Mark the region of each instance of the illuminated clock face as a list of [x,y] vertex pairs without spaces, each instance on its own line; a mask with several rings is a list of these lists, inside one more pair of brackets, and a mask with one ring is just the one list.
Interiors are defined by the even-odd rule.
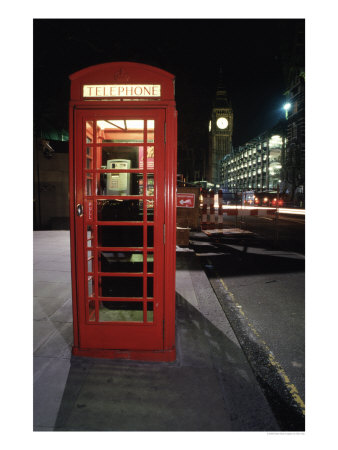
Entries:
[[218,117],[216,124],[219,129],[226,129],[228,126],[228,120],[224,117],[220,117],[219,119]]

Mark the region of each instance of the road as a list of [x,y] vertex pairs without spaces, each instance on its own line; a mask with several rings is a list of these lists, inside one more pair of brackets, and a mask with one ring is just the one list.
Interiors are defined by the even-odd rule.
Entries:
[[224,214],[224,227],[237,227],[251,231],[256,234],[255,238],[260,241],[264,241],[264,245],[267,246],[299,252],[305,254],[305,215],[300,215],[278,214],[278,219],[271,216],[257,216],[229,217]]
[[276,223],[274,219],[262,217],[249,217],[237,218],[237,224],[231,216],[225,224],[229,227],[239,226],[254,233],[244,238],[236,237],[209,238],[203,233],[191,234],[191,244],[204,267],[217,296],[234,330],[251,365],[279,419],[280,425],[286,429],[302,430],[304,426],[305,380],[305,298],[304,217],[280,217]]

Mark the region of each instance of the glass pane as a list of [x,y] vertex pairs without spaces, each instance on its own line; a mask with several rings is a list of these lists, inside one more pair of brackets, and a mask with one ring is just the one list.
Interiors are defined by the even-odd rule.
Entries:
[[154,120],[147,120],[147,142],[152,143],[154,142]]
[[87,254],[87,259],[88,265],[87,269],[88,273],[92,273],[93,272],[93,268],[94,256],[92,251],[88,251]]
[[90,143],[93,142],[93,121],[87,121],[86,124],[86,143]]
[[147,230],[147,247],[153,247],[154,237],[154,227],[148,225]]
[[144,138],[144,120],[137,120],[111,119],[109,120],[101,120],[97,121],[97,141],[100,142],[128,143],[139,143],[143,142]]
[[143,190],[142,186],[143,184],[143,175],[135,173],[101,173],[99,179],[99,184],[97,188],[98,192],[98,195],[143,195]]
[[98,167],[110,169],[132,169],[141,167],[141,156],[143,158],[143,146],[106,146],[102,147],[97,147],[97,153]]
[[[139,273],[143,272],[143,252],[101,252],[100,254],[101,272],[124,272]],[[153,270],[153,254],[148,252],[147,259],[147,272],[152,274]]]
[[93,300],[89,300],[89,321],[95,321],[95,301]]
[[85,195],[89,196],[93,195],[93,174],[86,174],[86,182],[85,191]]
[[147,220],[149,221],[153,221],[154,219],[154,201],[152,200],[148,200],[146,201],[147,205]]
[[148,174],[147,177],[147,190],[146,195],[149,196],[153,196],[154,194],[154,175],[152,174]]
[[153,279],[152,277],[148,277],[147,280],[147,297],[153,297]]
[[102,276],[101,279],[102,297],[143,297],[143,277],[106,277]]
[[138,186],[139,191],[139,195],[143,195],[143,178],[141,178],[140,177]]
[[87,247],[93,247],[94,234],[93,227],[91,226],[87,226]]
[[93,297],[95,296],[94,291],[94,277],[92,276],[88,276],[88,297]]
[[[143,247],[143,226],[98,226],[98,238],[99,246],[106,247]],[[153,234],[148,231],[148,246],[150,246],[149,243],[150,239],[152,239]]]
[[125,321],[136,322],[143,322],[143,302],[137,302],[129,301],[121,302],[105,301],[100,303],[99,316],[99,322],[114,321],[121,322]]
[[147,305],[147,322],[153,322],[154,319],[153,314],[154,316],[153,311],[153,302],[148,302]]
[[154,169],[154,150],[155,152],[154,146],[148,146],[147,149],[147,168],[150,169]]
[[100,258],[101,266],[101,272],[133,272],[131,273],[143,272],[143,252],[101,252]]
[[[99,221],[143,221],[143,200],[119,200],[97,200],[97,215]],[[149,208],[148,216],[148,220],[153,220],[153,209]]]
[[[147,149],[147,168],[150,169],[154,169],[154,146],[148,146]],[[144,152],[144,148],[143,147],[139,147],[139,161],[140,159],[139,165],[142,170],[144,166],[144,160],[143,156]]]
[[148,253],[147,256],[147,272],[149,273],[153,273],[154,269],[154,257],[153,253]]
[[93,168],[93,148],[91,147],[87,147],[86,150],[86,163],[85,168],[88,169],[92,170]]

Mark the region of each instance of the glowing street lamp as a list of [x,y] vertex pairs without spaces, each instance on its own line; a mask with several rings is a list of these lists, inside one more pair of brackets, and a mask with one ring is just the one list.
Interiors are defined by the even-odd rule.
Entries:
[[290,103],[286,103],[283,107],[285,111],[285,118],[288,119],[288,112],[291,107],[291,104]]

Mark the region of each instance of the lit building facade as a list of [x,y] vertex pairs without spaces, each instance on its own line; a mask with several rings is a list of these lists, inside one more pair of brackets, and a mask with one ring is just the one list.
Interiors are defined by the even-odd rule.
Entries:
[[305,79],[304,72],[297,73],[290,83],[289,89],[286,94],[286,100],[290,106],[288,113],[287,138],[287,143],[282,163],[283,167],[283,176],[282,174],[283,184],[282,189],[284,193],[288,194],[291,200],[304,205],[305,197]]
[[287,120],[287,143],[282,164],[283,169],[282,178],[283,182],[281,187],[281,191],[288,196],[290,202],[300,206],[305,206],[305,48],[304,41],[305,31],[303,26],[296,32],[294,43],[292,48],[293,52],[290,57],[287,84],[288,87],[285,93],[285,99],[288,109],[286,114]]
[[254,190],[258,192],[276,192],[282,180],[282,162],[285,154],[286,138],[285,130],[283,125],[276,128],[257,137],[251,140],[244,145],[234,149],[232,153],[225,156],[222,162],[222,187],[227,190],[232,191],[243,191]]

